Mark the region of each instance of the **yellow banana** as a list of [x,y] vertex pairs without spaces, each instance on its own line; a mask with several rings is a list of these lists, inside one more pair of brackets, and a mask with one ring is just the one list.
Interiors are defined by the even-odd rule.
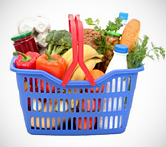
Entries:
[[[86,75],[85,74],[82,70],[80,66],[76,68],[71,78],[72,81],[77,81],[75,80],[79,81],[83,81],[84,80]],[[85,65],[86,65],[89,71],[93,70],[96,64],[100,62],[102,62],[102,60],[98,58],[92,58],[90,59],[85,61]]]
[[[92,58],[97,57],[101,59],[102,59],[103,55],[102,54],[98,54],[96,50],[90,46],[88,45],[84,45],[84,61],[85,61]],[[72,48],[70,49],[63,55],[62,54],[62,58],[64,58],[66,62],[67,66],[67,70],[68,69],[72,62],[73,61]]]

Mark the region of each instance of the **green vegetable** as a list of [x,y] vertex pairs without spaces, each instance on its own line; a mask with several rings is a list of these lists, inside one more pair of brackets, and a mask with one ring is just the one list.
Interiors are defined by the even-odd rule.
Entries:
[[102,31],[101,28],[101,26],[99,26],[100,21],[98,20],[100,19],[96,19],[94,22],[92,19],[93,18],[89,18],[85,19],[85,20],[88,25],[90,25],[94,26],[94,29],[98,31]]
[[115,22],[113,22],[109,21],[106,29],[108,31],[115,31],[116,32],[123,26],[121,18],[120,20],[118,16],[116,19],[115,17]]
[[98,20],[100,19],[95,19],[97,20],[93,21],[92,18],[89,18],[85,19],[86,23],[89,25],[94,26],[94,28],[95,30],[100,32],[101,36],[101,40],[95,39],[94,41],[98,46],[99,44],[99,49],[97,51],[102,54],[104,52],[106,51],[104,50],[110,49],[113,47],[111,46],[107,46],[105,45],[107,34],[108,36],[108,31],[113,31],[117,32],[123,25],[121,22],[123,21],[119,19],[119,17],[117,17],[116,19],[115,17],[115,22],[113,22],[109,21],[107,26],[106,29],[101,29],[101,26],[99,26],[100,21]]
[[[139,43],[136,46],[135,44],[135,48],[132,51],[128,53],[127,59],[128,63],[128,68],[136,68],[140,67],[142,63],[146,56],[147,57],[148,57],[154,60],[154,54],[159,60],[160,54],[163,58],[164,60],[165,56],[165,50],[161,47],[155,47],[153,43],[151,43],[151,49],[150,49],[147,47],[149,39],[149,37],[145,35],[143,40],[140,39]],[[153,53],[153,54],[150,53],[154,52]]]
[[47,36],[46,37],[46,41],[48,44],[48,49],[47,49],[49,54],[51,54],[52,50],[54,46],[55,45],[56,47],[55,43],[53,41],[53,37],[55,34],[56,30],[52,30],[54,31],[49,32]]
[[50,32],[49,33],[46,37],[46,41],[49,45],[48,46],[48,53],[51,54],[60,54],[64,53],[68,49],[72,47],[72,41],[71,34],[66,30],[54,30]]

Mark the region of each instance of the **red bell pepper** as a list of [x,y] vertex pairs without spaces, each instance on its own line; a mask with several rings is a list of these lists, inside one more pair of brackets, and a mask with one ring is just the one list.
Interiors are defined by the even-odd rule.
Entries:
[[15,64],[17,68],[22,69],[35,69],[36,67],[36,62],[37,58],[41,55],[40,54],[36,52],[32,52],[30,51],[25,54],[21,52],[16,51],[12,54],[17,55],[18,55],[17,59],[15,60]]

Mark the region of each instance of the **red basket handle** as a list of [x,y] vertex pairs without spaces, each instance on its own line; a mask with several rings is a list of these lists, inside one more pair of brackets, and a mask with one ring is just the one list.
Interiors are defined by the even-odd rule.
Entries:
[[75,17],[71,14],[68,15],[69,25],[69,30],[72,35],[72,48],[73,56],[73,60],[71,64],[64,77],[62,84],[62,86],[66,86],[71,77],[73,73],[75,68],[76,68],[78,62],[77,51],[77,40],[76,27],[74,18]]
[[78,62],[81,68],[84,72],[89,81],[92,86],[95,86],[95,82],[93,77],[87,67],[84,62],[84,54],[83,49],[84,43],[83,34],[84,36],[83,29],[83,25],[81,21],[80,20],[80,15],[76,15],[75,19],[76,25],[77,34],[78,44]]
[[[70,66],[65,75],[62,84],[62,86],[66,86],[75,69],[77,65],[78,62],[81,68],[84,72],[86,76],[87,76],[89,81],[92,86],[95,86],[95,83],[93,77],[88,69],[85,64],[83,58],[83,47],[84,43],[83,34],[83,25],[81,21],[80,20],[79,15],[76,15],[75,20],[74,19],[73,15],[69,14],[68,18],[69,20],[69,30],[72,35],[72,43],[73,57],[73,61]],[[77,42],[78,44],[78,51],[77,48]]]

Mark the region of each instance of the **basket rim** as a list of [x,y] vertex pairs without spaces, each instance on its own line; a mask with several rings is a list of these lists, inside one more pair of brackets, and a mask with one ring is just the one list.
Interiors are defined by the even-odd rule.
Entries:
[[[16,68],[14,62],[18,55],[15,55],[12,59],[10,65],[10,70],[17,73],[21,74],[25,74],[42,75],[59,84],[60,84],[61,86],[63,81],[46,72],[47,71],[39,70],[24,69],[20,69]],[[119,74],[126,74],[137,73],[144,70],[144,66],[143,65],[138,68],[128,69],[122,69],[114,70],[109,72],[103,76],[96,80],[95,81],[96,85],[95,86],[98,84],[99,84],[104,81],[108,78],[114,75]],[[72,86],[83,85],[90,86],[92,85],[88,82],[90,81],[69,81],[66,87],[68,86]]]

